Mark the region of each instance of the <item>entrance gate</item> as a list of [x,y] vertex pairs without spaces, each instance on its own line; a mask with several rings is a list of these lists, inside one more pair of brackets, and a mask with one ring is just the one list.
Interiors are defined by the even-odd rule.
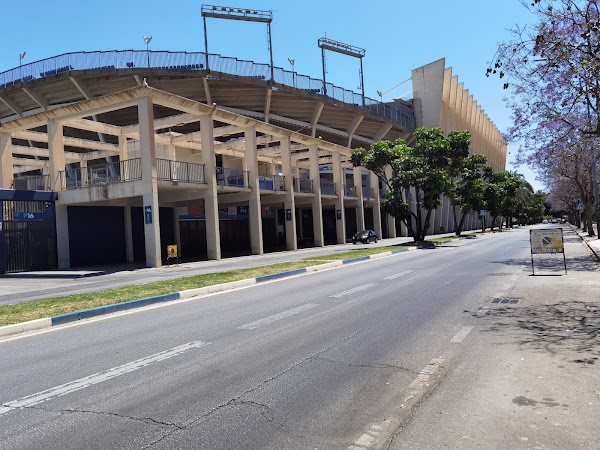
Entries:
[[54,202],[57,193],[36,191],[22,191],[0,190],[0,273],[45,270],[57,269],[56,233],[55,224]]

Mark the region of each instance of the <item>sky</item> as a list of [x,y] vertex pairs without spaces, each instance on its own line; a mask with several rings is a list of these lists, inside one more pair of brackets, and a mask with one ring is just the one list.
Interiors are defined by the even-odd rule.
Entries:
[[[482,107],[502,133],[511,126],[510,112],[504,105],[503,98],[506,94],[499,79],[485,76],[486,69],[499,43],[510,39],[509,29],[533,21],[533,16],[516,0],[373,0],[369,2],[354,0],[228,0],[205,3],[188,0],[165,1],[161,0],[105,0],[97,2],[83,2],[79,0],[35,0],[17,2],[4,0],[1,8],[4,19],[0,28],[0,73],[18,66],[20,53],[26,52],[23,64],[69,52],[108,50],[145,49],[144,36],[151,36],[150,50],[204,51],[203,21],[200,13],[202,4],[268,11],[273,13],[272,32],[274,66],[292,70],[288,59],[294,59],[295,72],[318,79],[322,78],[321,50],[317,45],[318,38],[324,37],[366,49],[363,61],[365,95],[378,100],[377,91],[385,92],[410,78],[413,69],[442,58]],[[213,19],[207,19],[208,52],[263,63],[269,63],[266,24]],[[327,82],[360,93],[359,63],[357,59],[327,51]],[[507,170],[517,170],[538,190],[544,186],[526,166],[511,165],[517,147],[509,145]],[[398,97],[411,98],[409,81],[382,97],[385,102]]]

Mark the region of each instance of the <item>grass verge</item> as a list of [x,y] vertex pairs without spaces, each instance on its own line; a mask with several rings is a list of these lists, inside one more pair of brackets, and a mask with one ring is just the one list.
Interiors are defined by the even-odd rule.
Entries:
[[297,261],[280,263],[232,271],[220,272],[136,285],[121,287],[86,293],[63,296],[37,300],[10,305],[0,306],[0,326],[8,325],[66,313],[91,308],[190,289],[199,288],[251,278],[291,270],[322,264],[332,261],[348,259],[400,249],[404,246],[387,246],[359,249],[352,251],[326,255]]

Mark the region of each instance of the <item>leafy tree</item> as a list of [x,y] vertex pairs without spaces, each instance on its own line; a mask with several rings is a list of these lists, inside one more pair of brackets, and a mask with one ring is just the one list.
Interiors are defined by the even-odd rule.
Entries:
[[[387,213],[401,220],[416,241],[424,240],[429,231],[432,211],[441,204],[441,195],[450,190],[450,177],[449,173],[450,159],[453,153],[459,153],[465,144],[465,135],[456,134],[446,137],[441,128],[419,128],[414,131],[414,146],[409,146],[402,140],[377,142],[368,149],[360,148],[353,150],[352,159],[354,166],[362,166],[374,172],[390,188],[383,198],[382,209]],[[392,176],[388,178],[385,172],[386,166],[391,166]],[[414,198],[410,195],[411,188],[414,188]]]

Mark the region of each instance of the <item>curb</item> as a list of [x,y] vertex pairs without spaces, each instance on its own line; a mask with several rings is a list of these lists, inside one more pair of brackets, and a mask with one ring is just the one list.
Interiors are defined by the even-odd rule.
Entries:
[[582,234],[579,233],[577,228],[573,227],[573,225],[569,224],[571,228],[571,230],[575,232],[581,239],[586,245],[594,255],[599,262],[600,260],[600,255],[596,249],[592,246],[589,243]]
[[17,334],[27,331],[32,331],[103,315],[142,307],[154,304],[211,294],[249,286],[264,282],[277,280],[283,278],[316,272],[359,262],[391,256],[398,254],[417,250],[417,247],[412,247],[344,260],[341,260],[319,265],[261,276],[249,279],[209,286],[149,297],[88,309],[76,311],[55,316],[0,327],[0,337]]

